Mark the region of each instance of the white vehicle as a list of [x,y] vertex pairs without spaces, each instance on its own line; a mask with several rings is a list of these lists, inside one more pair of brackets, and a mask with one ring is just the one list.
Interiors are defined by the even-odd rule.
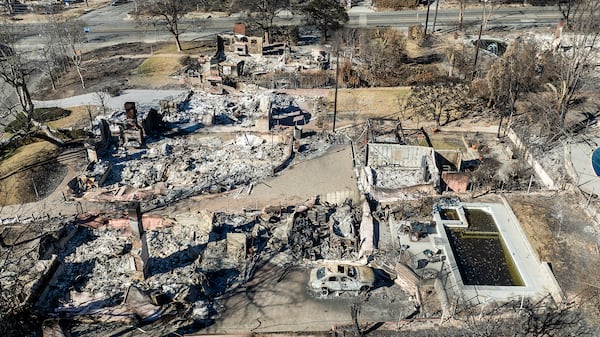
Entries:
[[312,269],[310,274],[309,287],[315,290],[320,291],[322,295],[326,295],[330,292],[335,291],[366,291],[372,288],[374,283],[375,278],[373,270],[369,267],[365,266],[357,266],[341,264],[334,264]]

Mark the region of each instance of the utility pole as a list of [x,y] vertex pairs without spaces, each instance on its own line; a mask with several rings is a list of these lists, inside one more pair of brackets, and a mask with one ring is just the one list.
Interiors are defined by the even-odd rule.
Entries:
[[336,122],[337,107],[338,93],[338,85],[339,65],[339,44],[336,49],[336,66],[335,85],[334,106],[333,123],[332,132],[335,132]]

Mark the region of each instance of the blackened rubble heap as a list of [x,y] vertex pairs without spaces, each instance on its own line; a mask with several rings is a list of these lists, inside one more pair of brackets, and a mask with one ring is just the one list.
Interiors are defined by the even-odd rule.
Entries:
[[341,206],[327,205],[316,205],[312,208],[304,212],[297,213],[294,220],[289,240],[289,248],[292,254],[298,258],[304,258],[312,260],[321,259],[357,258],[357,254],[358,228],[360,224],[361,212],[361,208],[353,206],[349,200]]

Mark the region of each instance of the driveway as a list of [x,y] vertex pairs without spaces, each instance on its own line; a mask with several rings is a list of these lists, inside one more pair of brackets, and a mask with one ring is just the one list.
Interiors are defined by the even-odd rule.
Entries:
[[[139,106],[153,107],[158,108],[160,100],[173,96],[181,95],[187,92],[186,90],[145,90],[132,89],[123,91],[119,96],[109,96],[105,103],[110,109],[117,110],[123,109],[125,102],[134,102]],[[34,101],[35,107],[60,107],[64,108],[76,106],[95,105],[100,105],[100,101],[98,93],[89,93],[82,95],[74,96],[62,99],[43,101]]]
[[252,280],[237,291],[220,301],[225,309],[221,317],[204,331],[209,333],[230,334],[247,332],[326,331],[337,325],[351,324],[350,306],[354,303],[360,304],[359,322],[370,322],[397,321],[399,317],[404,318],[414,310],[414,306],[409,302],[398,286],[387,280],[378,279],[375,289],[365,296],[346,294],[338,296],[331,294],[326,298],[321,298],[307,288],[309,269],[301,266],[294,266],[288,269],[268,262],[259,268]]

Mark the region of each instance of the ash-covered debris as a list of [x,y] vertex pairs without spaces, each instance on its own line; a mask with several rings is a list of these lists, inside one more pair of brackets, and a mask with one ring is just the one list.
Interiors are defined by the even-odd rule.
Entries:
[[356,258],[357,254],[358,228],[362,212],[360,208],[353,205],[348,201],[341,206],[315,205],[310,209],[304,212],[296,213],[289,239],[288,246],[292,255],[297,258],[303,258],[311,260],[322,259]]
[[354,210],[350,204],[345,204],[334,211],[336,212],[331,215],[331,219],[333,231],[334,234],[345,238],[352,238],[356,236],[356,232],[355,226],[358,222],[356,210]]
[[[217,123],[221,117],[229,120],[224,124],[253,125],[254,121],[261,120],[259,129],[268,130],[273,100],[278,105],[295,106],[294,110],[306,115],[297,105],[298,98],[271,92],[254,95],[243,94],[221,95],[190,92],[178,102],[161,102],[161,114],[155,110],[139,113],[133,103],[126,103],[126,112],[119,112],[99,121],[101,139],[94,149],[88,149],[88,158],[97,163],[70,184],[72,196],[88,198],[92,200],[129,200],[133,198],[150,201],[148,207],[159,207],[178,199],[204,193],[220,193],[246,185],[250,186],[260,180],[271,175],[294,157],[292,151],[298,147],[281,128],[270,133],[240,133],[234,135],[227,133],[214,137],[192,133]],[[328,144],[319,142],[320,146],[305,151],[310,157],[324,153]],[[126,144],[139,144],[132,148]],[[229,130],[221,127],[220,132]],[[87,191],[95,192],[83,195]]]
[[417,185],[418,184],[423,182],[423,173],[421,169],[399,169],[396,167],[381,166],[383,167],[371,168],[374,182],[374,186],[384,188],[393,189]]
[[78,293],[89,293],[96,301],[113,302],[122,295],[131,283],[130,279],[133,269],[133,262],[129,253],[131,249],[131,240],[123,233],[119,231],[106,229],[92,229],[84,227],[73,227],[75,232],[73,237],[59,254],[63,269],[51,289],[45,302],[52,307],[56,307],[58,311],[77,313],[88,312],[85,307],[74,305],[76,298],[82,295]]
[[296,153],[296,159],[299,160],[304,161],[312,159],[319,157],[323,155],[329,150],[332,145],[332,143],[326,133],[306,132],[302,132],[302,139],[297,140],[298,144],[298,149]]
[[268,107],[260,102],[264,100],[270,100],[271,92],[255,95],[244,94],[216,95],[203,92],[195,92],[189,98],[186,105],[180,107],[182,109],[170,110],[164,114],[163,120],[168,123],[177,124],[200,124],[203,126],[210,126],[214,124],[240,124],[243,126],[253,126],[256,119],[263,118],[267,118],[268,111]]
[[299,106],[300,98],[280,93],[274,93],[271,97],[272,102],[271,111],[271,122],[272,126],[300,126],[308,124],[312,118],[311,114],[304,110]]
[[[132,254],[132,239],[127,228],[121,228],[128,220],[122,219],[117,226],[115,221],[105,220],[106,225],[95,228],[71,226],[69,239],[57,254],[62,265],[60,273],[48,288],[48,293],[40,303],[45,311],[55,313],[67,318],[85,316],[89,320],[107,322],[117,320],[124,322],[136,321],[136,317],[151,321],[161,316],[174,314],[173,309],[162,304],[179,303],[187,308],[186,313],[193,319],[203,320],[214,314],[211,299],[246,281],[255,255],[260,254],[266,245],[268,232],[261,223],[256,214],[231,214],[219,213],[214,215],[206,214],[180,217],[172,224],[146,231],[149,250],[148,268],[144,280],[134,278],[136,268]],[[148,299],[142,294],[148,294],[152,302]],[[37,258],[31,258],[34,265]],[[140,304],[132,308],[132,303]],[[115,315],[109,319],[105,315]],[[145,308],[142,315],[139,311]]]
[[148,145],[148,150],[137,152],[132,159],[119,162],[115,160],[111,177],[107,183],[116,183],[141,188],[151,186],[159,182],[164,182],[169,186],[187,186],[200,193],[209,192],[219,192],[229,190],[241,185],[246,185],[271,174],[273,163],[281,162],[285,156],[287,149],[285,144],[268,144],[257,136],[241,136],[236,140],[225,141],[217,137],[193,139],[186,138],[166,139]]
[[68,232],[63,227],[60,219],[46,219],[45,221],[15,222],[7,225],[5,220],[0,235],[0,282],[1,286],[0,299],[0,306],[3,314],[33,305],[57,269],[59,260],[57,256],[59,247],[51,245],[57,240],[68,236]]
[[459,198],[439,198],[435,203],[433,206],[434,211],[438,211],[438,213],[441,208],[448,207],[459,207],[461,206],[461,202]]
[[304,215],[300,214],[295,217],[293,224],[292,233],[289,242],[289,246],[292,253],[296,258],[306,258],[314,260],[323,257],[321,251],[321,245],[328,235],[326,231],[322,230],[318,223],[314,223]]

